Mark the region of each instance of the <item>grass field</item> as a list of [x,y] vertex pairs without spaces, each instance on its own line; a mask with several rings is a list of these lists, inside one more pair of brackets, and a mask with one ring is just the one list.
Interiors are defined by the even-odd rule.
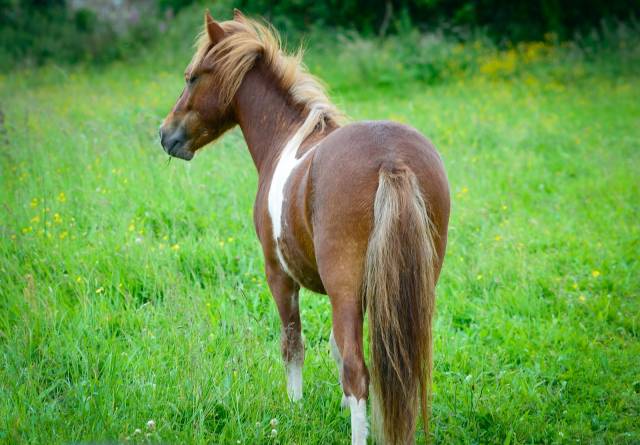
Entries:
[[[341,410],[337,372],[329,353],[330,310],[327,298],[304,291],[301,302],[306,348],[304,401],[296,406],[288,402],[279,350],[279,321],[263,276],[261,253],[251,222],[256,173],[239,131],[235,130],[190,163],[166,160],[157,140],[157,127],[182,88],[181,70],[191,54],[183,53],[172,61],[119,64],[103,69],[48,69],[0,76],[0,106],[6,118],[0,136],[0,409],[0,444],[55,444],[105,440],[141,444],[270,443],[325,444],[349,442],[349,413]],[[573,82],[560,82],[536,75],[502,77],[468,76],[429,85],[421,83],[347,85],[338,77],[343,64],[310,56],[333,90],[334,98],[353,119],[393,119],[413,125],[434,141],[446,162],[453,198],[449,248],[438,289],[433,412],[430,428],[434,443],[640,443],[640,224],[640,78],[588,74]]]

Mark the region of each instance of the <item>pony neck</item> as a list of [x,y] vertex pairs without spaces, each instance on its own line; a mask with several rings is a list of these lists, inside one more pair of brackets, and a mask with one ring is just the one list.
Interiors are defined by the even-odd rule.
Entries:
[[259,174],[273,168],[288,138],[301,126],[305,119],[302,107],[295,105],[262,63],[258,62],[252,69],[247,72],[234,98],[236,118],[241,129]]

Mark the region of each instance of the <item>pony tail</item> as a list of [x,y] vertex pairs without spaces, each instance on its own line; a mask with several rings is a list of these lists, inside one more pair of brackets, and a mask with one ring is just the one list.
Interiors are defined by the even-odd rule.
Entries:
[[420,405],[425,430],[428,434],[429,403],[432,361],[432,335],[431,326],[435,303],[434,267],[436,258],[432,227],[415,174],[406,167],[390,168],[383,166],[379,174],[379,183],[374,202],[374,225],[367,250],[362,292],[368,313],[372,360],[371,368],[373,433],[378,443],[391,444],[413,443],[418,409]]

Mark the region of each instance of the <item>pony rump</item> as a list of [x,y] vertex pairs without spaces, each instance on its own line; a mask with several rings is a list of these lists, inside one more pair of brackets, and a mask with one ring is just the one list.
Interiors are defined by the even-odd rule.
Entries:
[[283,90],[289,93],[294,103],[301,105],[308,110],[315,108],[324,109],[323,117],[338,121],[342,120],[342,114],[329,99],[321,81],[309,73],[302,61],[303,52],[301,48],[292,55],[287,55],[283,52],[280,38],[276,30],[269,25],[247,18],[241,14],[236,14],[235,19],[219,23],[225,33],[225,37],[214,45],[205,29],[197,39],[196,50],[190,65],[194,68],[210,57],[215,67],[216,84],[222,102],[226,105],[230,103],[238,89],[246,73],[254,66],[258,59],[262,60],[278,81]]
[[436,261],[432,224],[427,212],[416,177],[412,171],[405,167],[390,169],[383,167],[379,174],[379,183],[374,202],[374,226],[368,245],[362,291],[368,312],[372,360],[371,368],[373,431],[378,443],[401,444],[413,442],[419,404],[421,408],[425,432],[428,432],[428,422],[432,357],[432,341],[431,324],[435,303],[435,287],[434,268]]

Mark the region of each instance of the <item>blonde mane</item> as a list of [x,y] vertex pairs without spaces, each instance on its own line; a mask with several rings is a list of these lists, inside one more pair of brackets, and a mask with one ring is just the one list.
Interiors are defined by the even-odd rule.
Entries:
[[342,119],[342,115],[328,97],[321,81],[309,73],[302,61],[302,49],[298,50],[294,55],[288,55],[283,52],[279,35],[271,26],[239,15],[233,20],[219,23],[225,32],[225,37],[215,45],[213,45],[206,30],[199,36],[196,44],[197,48],[190,65],[194,70],[207,57],[215,57],[217,87],[223,104],[229,104],[237,91],[245,75],[254,65],[259,57],[280,82],[280,86],[289,93],[294,103],[301,105],[309,111],[314,110],[321,111],[319,118],[323,123],[328,119],[338,123]]

